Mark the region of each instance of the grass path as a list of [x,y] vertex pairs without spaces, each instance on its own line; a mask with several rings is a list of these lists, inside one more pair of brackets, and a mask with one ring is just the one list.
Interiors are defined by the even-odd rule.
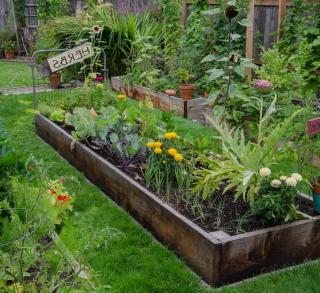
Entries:
[[27,153],[32,154],[37,158],[43,160],[51,176],[62,176],[66,177],[67,186],[77,197],[74,209],[74,214],[67,222],[62,231],[61,237],[76,256],[86,261],[98,273],[98,282],[107,286],[102,292],[190,292],[292,292],[319,292],[319,280],[320,264],[316,262],[288,271],[270,275],[232,287],[215,290],[209,290],[202,286],[200,280],[170,251],[155,241],[152,236],[148,233],[129,216],[100,192],[98,188],[88,183],[84,176],[56,154],[54,150],[43,142],[34,134],[33,123],[32,104],[30,96],[0,97],[0,116],[2,120],[4,129],[10,133],[14,141]]
[[[32,79],[31,70],[30,66],[26,63],[18,62],[9,62],[1,60],[0,61],[0,88],[8,88],[26,86],[31,86],[32,84]],[[38,80],[37,83],[39,82]]]

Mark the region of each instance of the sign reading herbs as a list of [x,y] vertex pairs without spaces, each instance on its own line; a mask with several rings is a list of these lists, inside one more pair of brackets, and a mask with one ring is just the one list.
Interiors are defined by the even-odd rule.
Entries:
[[56,56],[47,59],[52,73],[56,72],[62,69],[72,65],[76,63],[81,62],[90,57],[93,56],[94,52],[92,45],[90,43],[86,43],[72,49],[68,51],[62,53]]

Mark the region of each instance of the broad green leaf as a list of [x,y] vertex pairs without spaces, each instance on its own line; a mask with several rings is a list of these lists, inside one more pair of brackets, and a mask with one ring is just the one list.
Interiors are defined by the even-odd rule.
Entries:
[[201,63],[208,62],[212,62],[214,59],[215,61],[217,56],[215,55],[209,54],[211,55],[208,55],[201,60]]
[[203,11],[202,14],[206,16],[211,16],[216,15],[221,13],[223,11],[219,8],[212,8],[214,9],[210,9],[206,11]]
[[206,72],[210,74],[209,79],[211,81],[215,80],[224,75],[225,74],[224,70],[220,69],[212,69]]
[[242,19],[242,20],[238,22],[241,26],[243,26],[247,27],[252,26],[252,22],[250,20],[246,19]]

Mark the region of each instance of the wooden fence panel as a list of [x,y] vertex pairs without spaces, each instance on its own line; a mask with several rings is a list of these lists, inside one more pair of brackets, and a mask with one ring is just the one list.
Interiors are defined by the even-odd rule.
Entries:
[[0,32],[7,30],[10,32],[14,33],[15,32],[14,21],[12,12],[12,8],[11,1],[9,0],[0,0]]
[[254,48],[253,59],[259,59],[260,54],[261,50],[260,46],[263,46],[265,48],[270,48],[273,43],[277,41],[278,19],[278,7],[274,6],[255,6],[254,13],[254,23],[253,27],[254,33]]
[[156,1],[152,0],[108,0],[104,2],[107,2],[112,3],[114,7],[115,8],[121,13],[126,14],[130,12],[136,14],[145,11],[151,11],[155,9],[156,9]]

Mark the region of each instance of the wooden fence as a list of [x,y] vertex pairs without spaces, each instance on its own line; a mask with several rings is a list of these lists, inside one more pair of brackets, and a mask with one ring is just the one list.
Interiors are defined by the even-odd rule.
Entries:
[[[250,0],[247,19],[251,20],[253,25],[247,28],[246,39],[246,55],[248,58],[255,59],[258,64],[259,62],[260,49],[258,45],[259,43],[265,48],[270,48],[273,43],[280,37],[280,25],[285,16],[287,6],[290,2],[290,0]],[[190,12],[191,1],[183,0],[182,3],[182,17],[181,21],[182,25],[186,25],[186,20]],[[219,3],[213,0],[209,0],[209,5],[218,5]]]
[[14,20],[14,16],[12,10],[12,4],[11,0],[0,0],[0,32],[7,30],[8,31],[12,33],[16,32],[15,31]]

